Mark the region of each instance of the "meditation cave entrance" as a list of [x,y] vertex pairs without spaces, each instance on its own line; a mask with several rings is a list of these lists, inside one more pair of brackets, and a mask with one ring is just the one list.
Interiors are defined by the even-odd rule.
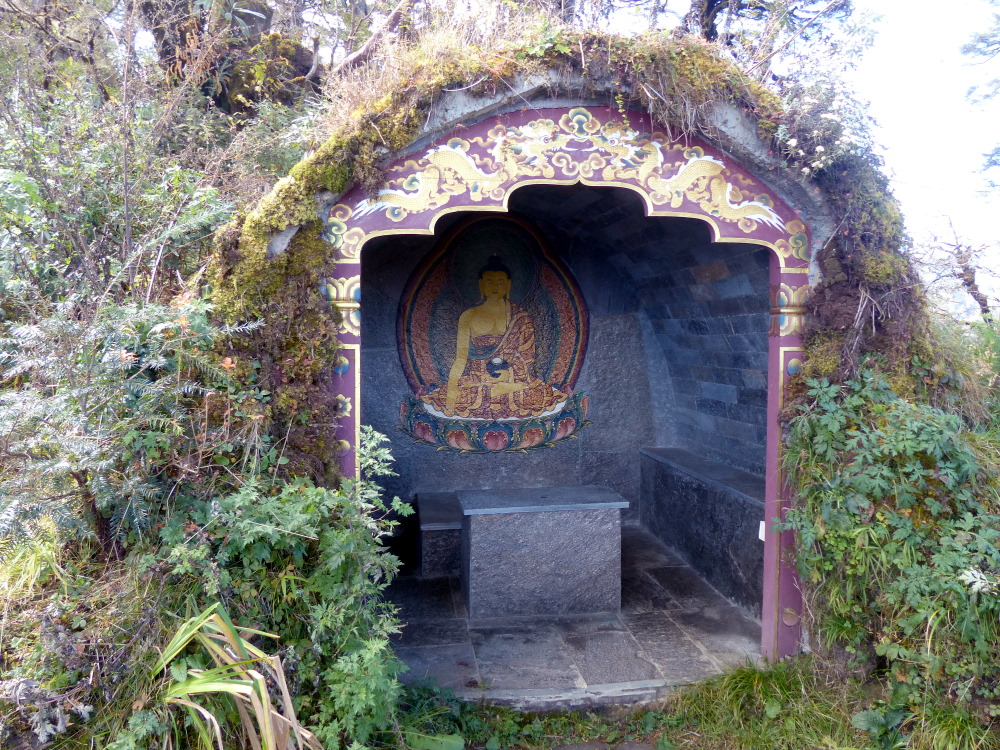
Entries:
[[[398,474],[387,482],[386,491],[416,503],[418,514],[403,536],[414,541],[407,568],[390,593],[409,625],[398,647],[414,678],[429,674],[462,693],[517,703],[518,690],[548,688],[557,696],[572,688],[624,702],[651,697],[661,688],[709,674],[760,653],[759,619],[764,595],[764,545],[759,536],[768,467],[770,290],[775,256],[770,248],[747,242],[713,242],[712,225],[698,218],[647,216],[641,196],[631,190],[605,186],[534,184],[511,192],[506,213],[456,212],[439,216],[432,235],[394,233],[367,241],[360,255],[361,420],[389,436]],[[464,491],[588,487],[608,487],[623,499],[621,613],[572,622],[544,617],[529,624],[531,636],[503,633],[468,611],[468,584],[459,582],[462,513],[453,496]],[[483,396],[466,385],[448,406],[447,381],[463,336],[472,342],[464,381],[478,368],[498,367],[521,391],[504,402],[523,416],[486,422]],[[488,306],[474,279],[496,262],[510,280],[508,312],[493,337],[458,332],[462,312]],[[549,665],[517,683],[510,659]],[[520,243],[535,244],[540,262],[519,261]],[[572,336],[554,337],[545,330],[553,325],[574,328]],[[480,341],[489,343],[482,366],[472,361]],[[518,368],[530,355],[531,382]],[[541,566],[538,577],[565,575]],[[468,262],[453,260],[458,252],[472,253]],[[510,319],[521,315],[531,332]]]

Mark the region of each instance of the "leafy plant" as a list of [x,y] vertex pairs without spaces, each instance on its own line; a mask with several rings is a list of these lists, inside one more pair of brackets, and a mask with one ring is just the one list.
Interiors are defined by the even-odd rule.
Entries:
[[565,54],[571,51],[571,38],[566,34],[564,29],[557,26],[553,26],[549,18],[543,18],[541,23],[530,36],[525,45],[515,53],[518,58],[538,58],[550,53],[558,53]]
[[878,373],[864,370],[858,379],[839,387],[816,379],[808,382],[809,401],[791,421],[786,473],[793,479],[799,500],[787,517],[787,526],[797,532],[799,570],[811,593],[818,628],[829,643],[842,645],[860,661],[885,661],[893,694],[911,702],[933,693],[966,702],[976,697],[996,708],[1000,673],[1000,601],[989,585],[1000,569],[1000,520],[984,503],[985,491],[976,457],[964,438],[962,421],[928,405],[900,400]]
[[907,747],[909,743],[901,730],[902,725],[913,718],[913,714],[904,708],[893,708],[888,706],[881,709],[869,709],[859,712],[852,717],[851,721],[852,725],[868,733],[875,746],[879,750],[894,750]]
[[386,504],[374,479],[390,472],[386,438],[365,427],[359,454],[364,478],[345,480],[339,489],[320,488],[303,479],[272,486],[257,481],[190,512],[174,516],[160,532],[164,548],[171,551],[167,561],[176,575],[196,580],[209,600],[219,596],[239,622],[266,622],[288,648],[285,661],[295,667],[296,708],[324,743],[335,743],[342,734],[363,742],[374,730],[391,724],[400,687],[396,678],[400,665],[389,647],[389,636],[398,630],[393,608],[380,595],[398,568],[398,559],[387,553],[382,543],[397,523],[394,516],[413,512],[397,498]]

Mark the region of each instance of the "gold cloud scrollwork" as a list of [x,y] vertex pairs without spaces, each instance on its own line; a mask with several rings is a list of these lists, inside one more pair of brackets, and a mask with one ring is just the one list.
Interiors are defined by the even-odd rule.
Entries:
[[808,238],[805,224],[800,220],[796,219],[786,223],[784,228],[790,238],[778,240],[775,244],[775,249],[780,258],[784,261],[793,258],[805,261],[809,261],[809,253]]
[[330,210],[326,236],[345,257],[355,258],[364,236],[353,236],[349,223],[376,213],[397,224],[408,216],[447,207],[456,196],[464,195],[466,201],[502,203],[512,189],[525,180],[547,180],[568,185],[579,180],[599,184],[631,184],[646,195],[653,215],[667,215],[693,203],[710,218],[736,227],[747,236],[763,225],[788,233],[775,243],[783,267],[788,259],[808,260],[808,240],[803,221],[781,219],[763,185],[749,176],[735,171],[700,147],[674,144],[664,132],[640,133],[625,120],[602,121],[585,107],[574,108],[561,116],[558,122],[542,117],[520,125],[495,125],[485,135],[466,138],[454,137],[391,169],[387,186],[374,198],[362,199],[353,207],[341,204]]
[[327,218],[323,236],[338,252],[341,261],[360,262],[360,249],[365,236],[363,230],[358,227],[349,228],[349,222],[353,217],[353,210],[348,206],[341,203],[331,208]]
[[338,333],[360,336],[360,275],[346,278],[337,278],[325,277],[320,280],[320,294],[340,312],[342,317]]
[[809,286],[794,287],[782,282],[771,294],[771,309],[772,319],[770,332],[772,336],[802,335],[804,328],[806,307],[809,291]]

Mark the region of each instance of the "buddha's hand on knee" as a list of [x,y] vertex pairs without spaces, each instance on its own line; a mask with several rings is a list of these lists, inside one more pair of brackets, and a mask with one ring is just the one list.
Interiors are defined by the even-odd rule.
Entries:
[[505,395],[523,390],[528,386],[524,383],[502,382],[497,382],[492,387],[492,393],[495,395]]

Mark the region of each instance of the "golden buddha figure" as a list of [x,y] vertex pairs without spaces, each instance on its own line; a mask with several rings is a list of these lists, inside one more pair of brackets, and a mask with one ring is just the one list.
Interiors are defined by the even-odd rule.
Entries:
[[493,255],[479,273],[479,287],[482,297],[481,303],[464,311],[458,319],[455,360],[450,369],[446,386],[421,397],[432,412],[451,418],[484,419],[501,419],[537,417],[559,412],[568,398],[566,394],[537,378],[534,373],[535,351],[535,330],[531,316],[510,301],[511,273],[498,256]]

